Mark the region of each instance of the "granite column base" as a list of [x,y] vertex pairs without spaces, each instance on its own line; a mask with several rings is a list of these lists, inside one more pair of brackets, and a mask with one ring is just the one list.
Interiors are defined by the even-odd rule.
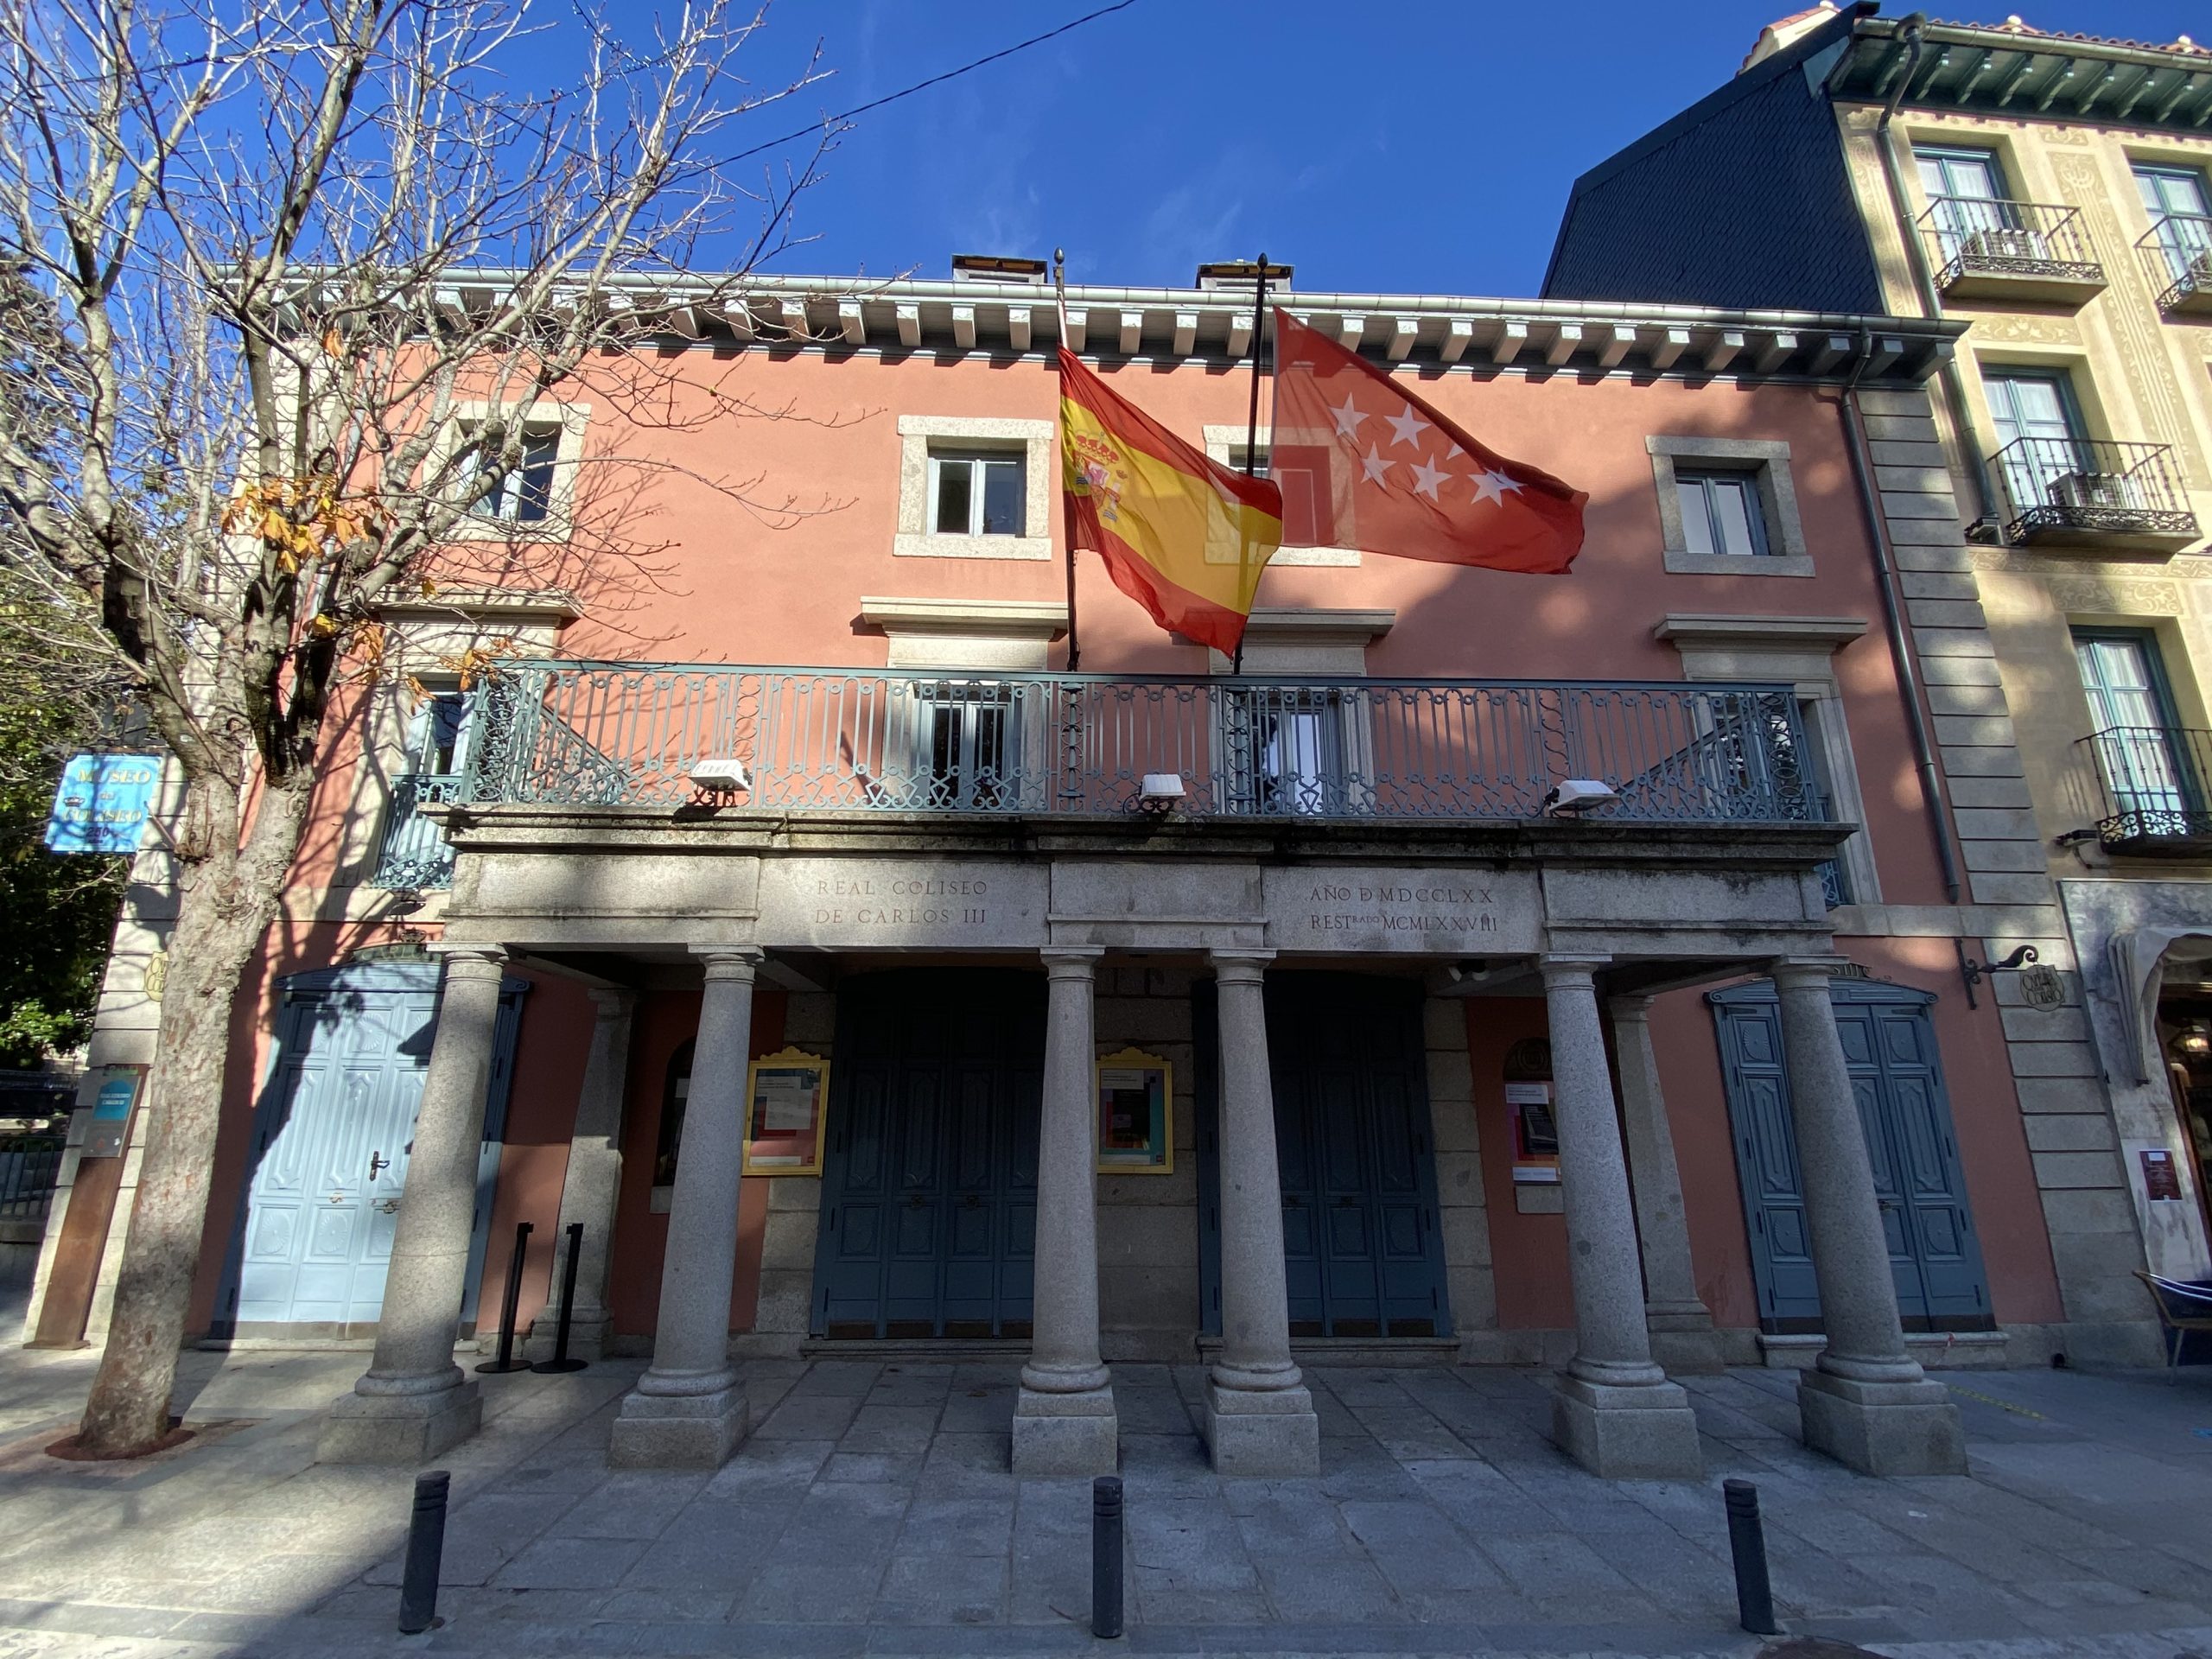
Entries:
[[1662,1382],[1626,1387],[1599,1383],[1565,1375],[1554,1385],[1553,1437],[1556,1444],[1584,1467],[1606,1479],[1696,1479],[1703,1473],[1697,1425],[1685,1392],[1675,1383]]
[[1815,1369],[1801,1376],[1797,1395],[1804,1444],[1862,1473],[1878,1476],[1965,1474],[1968,1470],[1961,1416],[1943,1384],[1925,1378],[1911,1382],[1865,1382],[1842,1377]]

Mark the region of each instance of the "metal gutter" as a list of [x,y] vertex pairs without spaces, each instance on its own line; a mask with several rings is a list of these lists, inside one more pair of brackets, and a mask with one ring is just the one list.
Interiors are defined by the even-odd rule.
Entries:
[[[1907,52],[1906,64],[1876,124],[1875,141],[1887,188],[1925,317],[1933,320],[1943,316],[1941,301],[1914,219],[1897,158],[1891,123],[1913,79],[1924,46],[1923,15],[1915,13],[1899,22],[1899,34]],[[2000,545],[2005,539],[1986,460],[1988,452],[1978,429],[1955,355],[1946,354],[1938,370],[1974,484],[1977,512],[1976,524],[1990,526]]]

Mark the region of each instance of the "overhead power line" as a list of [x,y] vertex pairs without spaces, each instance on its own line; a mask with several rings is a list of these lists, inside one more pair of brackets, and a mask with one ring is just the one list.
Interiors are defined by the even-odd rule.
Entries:
[[1116,0],[1052,30],[941,73],[899,91],[825,118],[729,157],[725,164],[738,162],[820,132],[838,124],[884,106],[1015,54],[1136,3],[1136,0]]

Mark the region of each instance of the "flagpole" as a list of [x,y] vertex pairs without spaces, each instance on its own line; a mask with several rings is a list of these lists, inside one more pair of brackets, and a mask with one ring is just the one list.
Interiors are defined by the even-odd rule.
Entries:
[[[1078,671],[1079,649],[1077,632],[1074,527],[1071,494],[1068,487],[1069,458],[1062,454],[1060,489],[1064,538],[1066,544],[1065,594],[1067,614],[1067,672]],[[1059,346],[1066,348],[1069,337],[1064,280],[1065,249],[1054,248],[1053,275]],[[1065,423],[1060,422],[1060,442],[1065,450],[1066,437]]]
[[[1249,404],[1245,473],[1248,478],[1256,476],[1256,431],[1261,378],[1261,363],[1268,277],[1268,257],[1262,251],[1258,261],[1252,337],[1254,364]],[[1241,676],[1243,636],[1241,630],[1232,663],[1232,676]]]

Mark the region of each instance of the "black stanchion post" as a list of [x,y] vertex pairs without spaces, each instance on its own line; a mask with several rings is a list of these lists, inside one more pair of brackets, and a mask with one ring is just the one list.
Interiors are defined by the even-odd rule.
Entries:
[[416,1476],[397,1624],[399,1633],[413,1635],[441,1624],[435,1612],[450,1478],[448,1471],[430,1471]]
[[1093,1484],[1092,1632],[1096,1637],[1117,1638],[1123,1634],[1124,1570],[1123,1526],[1123,1483],[1118,1476],[1096,1477]]
[[1723,1484],[1741,1628],[1752,1634],[1770,1635],[1777,1632],[1757,1487],[1749,1480],[1728,1478]]
[[474,1369],[480,1373],[504,1373],[529,1369],[529,1362],[513,1358],[512,1349],[521,1281],[529,1237],[534,1228],[531,1222],[518,1222],[502,1302],[501,1325],[496,1359],[480,1363]]
[[572,1312],[576,1284],[580,1250],[585,1229],[582,1222],[571,1223],[566,1230],[567,1249],[559,1305],[554,1353],[550,1359],[537,1363],[532,1369],[538,1373],[568,1373],[587,1369],[587,1361],[569,1357]]

